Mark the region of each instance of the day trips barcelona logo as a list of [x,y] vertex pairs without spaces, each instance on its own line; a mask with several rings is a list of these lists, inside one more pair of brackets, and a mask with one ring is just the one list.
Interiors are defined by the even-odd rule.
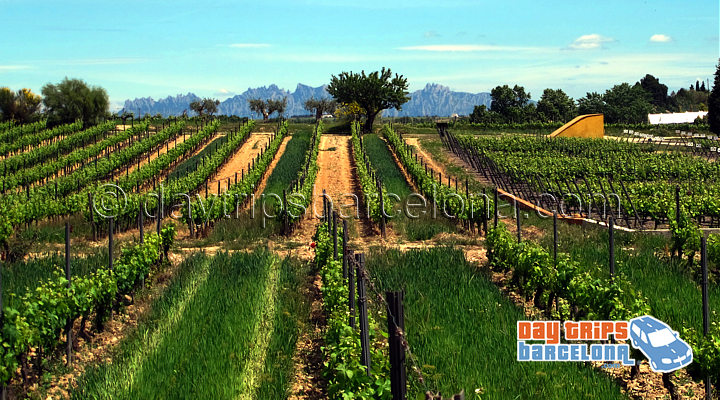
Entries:
[[[693,359],[692,348],[679,335],[663,322],[651,316],[646,315],[626,321],[564,321],[562,331],[560,321],[517,321],[517,361],[585,361],[610,362],[627,366],[636,365],[636,360],[631,357],[631,346],[639,350],[648,359],[651,369],[656,372],[671,372],[689,365]],[[625,341],[625,343],[579,343],[579,341]],[[560,342],[563,330],[566,343]]]

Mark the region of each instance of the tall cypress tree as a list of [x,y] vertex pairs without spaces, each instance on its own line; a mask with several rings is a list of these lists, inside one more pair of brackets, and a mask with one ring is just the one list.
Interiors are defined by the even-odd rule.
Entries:
[[708,118],[710,129],[710,131],[716,134],[720,134],[720,61],[716,68],[713,86],[708,98]]

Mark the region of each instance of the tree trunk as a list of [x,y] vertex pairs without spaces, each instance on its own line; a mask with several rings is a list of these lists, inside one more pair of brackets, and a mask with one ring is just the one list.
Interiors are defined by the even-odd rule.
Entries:
[[321,109],[317,109],[316,112],[315,117],[316,115],[316,121],[320,120],[322,117],[322,111]]
[[364,124],[362,130],[363,134],[367,133],[371,133],[375,118],[376,118],[377,112],[373,112],[375,113],[368,113]]
[[264,111],[262,112],[263,116],[263,120],[266,121],[269,119],[269,113],[268,113]]

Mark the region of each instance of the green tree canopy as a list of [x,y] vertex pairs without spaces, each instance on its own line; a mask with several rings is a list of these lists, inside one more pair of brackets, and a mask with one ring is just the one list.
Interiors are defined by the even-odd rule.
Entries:
[[720,134],[720,61],[716,68],[712,89],[708,97],[708,122],[710,126],[710,131],[716,134]]
[[647,73],[639,82],[640,86],[650,95],[650,102],[654,107],[654,111],[659,112],[665,112],[668,108],[668,87],[665,85],[660,83],[659,79]]
[[356,102],[364,112],[365,120],[363,127],[363,132],[370,132],[376,117],[382,110],[393,108],[400,110],[402,105],[409,100],[407,79],[397,74],[393,77],[391,70],[383,67],[381,71],[377,71],[367,74],[363,71],[359,74],[351,72],[343,72],[337,76],[333,75],[327,90],[338,102],[348,104]]
[[576,114],[576,109],[574,101],[561,89],[554,90],[549,88],[544,90],[543,94],[537,104],[537,109],[538,117],[542,120],[552,122],[566,122],[573,118]]
[[13,120],[19,123],[26,123],[34,121],[39,118],[39,112],[42,100],[41,96],[32,93],[30,89],[21,89],[15,92],[6,87],[0,88],[0,120]]
[[208,98],[204,98],[204,99],[191,102],[189,106],[192,110],[196,112],[200,117],[207,115],[211,116],[217,112],[217,108],[221,101],[214,99]]
[[524,122],[532,119],[535,112],[535,107],[529,103],[531,97],[529,93],[525,92],[524,87],[516,85],[511,89],[507,84],[502,86],[498,86],[491,90],[491,96],[492,100],[490,110],[496,113],[506,122]]
[[654,109],[650,101],[650,94],[643,89],[638,83],[633,86],[627,83],[622,83],[606,91],[603,97],[606,105],[605,110],[605,121],[609,123],[647,123],[648,115]]
[[82,80],[65,78],[62,82],[55,84],[49,83],[42,87],[43,100],[46,110],[49,125],[55,125],[74,122],[79,119],[87,126],[94,125],[102,121],[109,113],[109,101],[107,93],[103,88],[96,86],[89,86]]
[[268,99],[266,102],[269,115],[277,111],[278,117],[282,117],[286,109],[287,105],[287,96],[282,99]]
[[589,114],[604,114],[605,110],[605,102],[602,94],[595,92],[588,92],[585,97],[583,97],[577,100],[577,108],[578,114],[582,115]]
[[334,112],[338,105],[337,102],[332,99],[328,98],[321,98],[319,99],[311,98],[306,100],[304,104],[304,109],[310,112],[314,113],[316,120],[321,119],[323,114],[328,113]]
[[248,99],[248,104],[251,111],[260,115],[263,117],[263,120],[268,120],[269,116],[268,105],[266,101],[258,98],[254,99]]
[[502,122],[502,118],[495,112],[491,111],[483,104],[474,106],[473,112],[469,116],[470,122],[475,123],[484,124],[497,123]]

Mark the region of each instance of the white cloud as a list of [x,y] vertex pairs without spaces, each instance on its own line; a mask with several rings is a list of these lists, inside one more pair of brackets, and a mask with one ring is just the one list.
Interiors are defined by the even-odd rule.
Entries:
[[265,43],[233,43],[235,44],[230,44],[229,47],[234,48],[264,48],[269,47],[272,45]]
[[614,39],[597,34],[587,34],[579,37],[572,43],[568,45],[568,49],[577,50],[589,50],[602,48],[605,43],[613,42]]
[[236,95],[236,93],[225,88],[221,88],[215,92],[215,96],[220,97],[231,97],[235,95]]
[[531,51],[544,50],[543,48],[533,47],[498,46],[494,45],[484,45],[462,44],[447,44],[443,45],[424,45],[399,47],[398,50],[411,51],[445,52],[475,52],[508,51]]
[[673,39],[669,36],[664,34],[655,34],[650,37],[650,41],[652,42],[665,43],[673,41],[671,40]]
[[117,58],[108,58],[86,59],[58,60],[54,62],[60,65],[117,65],[128,64],[141,63],[149,60],[145,58],[131,57],[119,57]]
[[22,70],[29,69],[32,67],[25,65],[0,65],[0,71],[9,71]]

